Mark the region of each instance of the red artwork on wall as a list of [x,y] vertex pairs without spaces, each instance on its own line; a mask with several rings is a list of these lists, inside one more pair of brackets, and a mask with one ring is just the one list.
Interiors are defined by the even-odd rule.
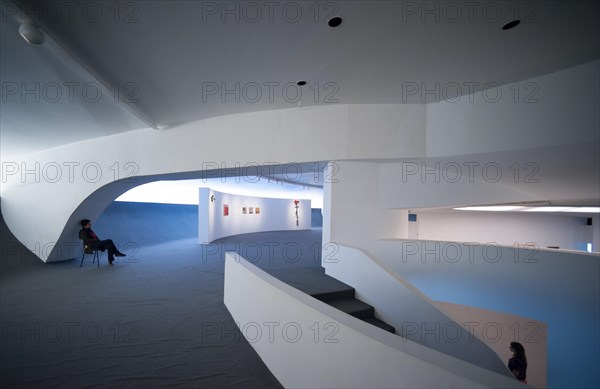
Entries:
[[223,213],[224,216],[228,216],[229,214],[229,206],[228,204],[224,204]]

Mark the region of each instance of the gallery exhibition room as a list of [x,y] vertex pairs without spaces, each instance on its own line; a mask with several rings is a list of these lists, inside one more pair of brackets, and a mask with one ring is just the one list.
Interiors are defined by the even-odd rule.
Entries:
[[482,1],[324,0],[267,1],[137,0],[0,0],[0,236],[0,387],[5,388],[533,388],[600,388],[600,2],[583,0]]

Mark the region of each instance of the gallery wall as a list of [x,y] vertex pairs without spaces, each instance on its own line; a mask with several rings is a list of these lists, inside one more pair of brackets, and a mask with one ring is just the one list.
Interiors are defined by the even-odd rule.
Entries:
[[[220,238],[233,235],[266,231],[299,230],[311,229],[311,201],[298,199],[281,199],[245,196],[230,194],[216,191],[209,188],[199,188],[198,222],[198,235],[199,243],[208,243]],[[297,208],[294,201],[298,201]]]

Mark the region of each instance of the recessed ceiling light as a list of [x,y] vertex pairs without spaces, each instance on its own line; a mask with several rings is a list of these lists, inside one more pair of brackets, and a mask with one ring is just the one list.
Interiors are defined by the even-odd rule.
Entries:
[[330,27],[334,28],[340,26],[342,23],[342,18],[338,16],[336,16],[329,19],[328,24]]
[[499,205],[495,206],[474,206],[453,208],[454,210],[471,211],[503,211],[534,212],[544,212],[557,213],[561,212],[572,213],[600,213],[600,207],[590,207],[582,206],[578,207],[568,206],[552,206],[532,207],[528,206]]
[[297,84],[298,86],[302,86],[306,85],[306,81],[302,80],[298,81]]
[[505,24],[502,28],[504,30],[508,30],[513,28],[520,24],[520,20],[518,19],[511,21]]
[[18,31],[22,38],[30,44],[35,45],[41,45],[44,41],[44,35],[37,26],[28,23],[24,23],[20,25],[20,26]]

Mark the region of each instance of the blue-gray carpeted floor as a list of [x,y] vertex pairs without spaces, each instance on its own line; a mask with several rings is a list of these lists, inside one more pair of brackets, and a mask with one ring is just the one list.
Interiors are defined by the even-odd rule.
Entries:
[[2,256],[0,276],[0,309],[2,332],[0,358],[0,386],[4,388],[84,387],[281,387],[240,333],[223,303],[223,251],[237,251],[265,270],[307,292],[318,292],[336,286],[334,280],[324,283],[320,262],[321,230],[251,234],[223,239],[210,245],[198,245],[197,240],[197,208],[193,206],[121,203],[113,203],[92,228],[103,238],[112,238],[128,256],[118,259],[114,267],[107,266],[106,254],[102,254],[100,269],[91,263],[91,255],[80,270],[78,260],[49,264],[38,263],[26,249],[18,246],[2,221]]

